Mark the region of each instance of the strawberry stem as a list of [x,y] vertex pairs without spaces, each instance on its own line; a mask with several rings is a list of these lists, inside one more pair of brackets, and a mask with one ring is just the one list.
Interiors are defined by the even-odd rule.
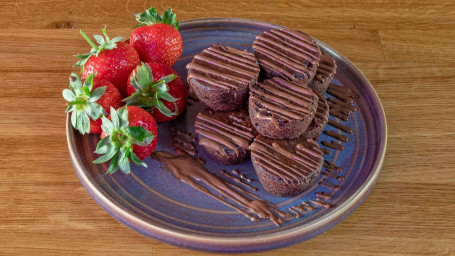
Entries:
[[98,51],[98,47],[81,29],[80,32],[80,33],[89,44],[97,51]]

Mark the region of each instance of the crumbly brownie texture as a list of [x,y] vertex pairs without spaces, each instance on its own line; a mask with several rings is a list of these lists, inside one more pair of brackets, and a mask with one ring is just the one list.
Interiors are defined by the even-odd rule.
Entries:
[[254,126],[259,133],[265,136],[276,139],[281,139],[286,138],[290,139],[299,137],[308,127],[315,115],[318,98],[314,92],[303,84],[287,81],[281,78],[276,77],[274,78],[265,80],[264,82],[250,87],[249,112],[251,120]]
[[259,75],[260,69],[256,59],[253,53],[219,45],[214,45],[206,49],[199,55],[194,56],[192,62],[187,65],[188,73],[188,82],[191,89],[202,103],[206,106],[217,111],[227,111],[239,108],[247,102],[249,86],[255,85]]
[[326,125],[328,121],[329,113],[329,106],[327,102],[327,101],[323,95],[313,90],[316,94],[318,97],[318,104],[315,116],[305,132],[303,134],[304,137],[314,139],[316,140],[319,136],[323,129]]
[[259,135],[250,146],[252,163],[259,179],[264,189],[271,194],[278,196],[294,196],[306,190],[317,178],[321,171],[323,164],[323,159],[322,152],[318,145],[314,140],[301,137],[291,140],[275,140]]
[[314,78],[308,85],[310,88],[322,94],[322,93],[326,92],[328,87],[336,73],[337,66],[336,65],[336,61],[331,57],[324,53],[322,53],[318,68],[316,74]]
[[209,156],[209,157],[222,164],[227,165],[231,165],[240,163],[245,161],[250,157],[249,146],[258,134],[251,122],[246,109],[242,109],[233,111],[217,112],[210,109],[206,109],[198,114],[195,124],[195,131],[198,136],[199,143]]
[[307,83],[313,79],[319,64],[321,52],[315,40],[308,35],[302,32],[289,29],[282,29],[266,31],[257,37],[253,44],[254,53],[267,78],[277,77],[282,77],[291,80],[298,80]]

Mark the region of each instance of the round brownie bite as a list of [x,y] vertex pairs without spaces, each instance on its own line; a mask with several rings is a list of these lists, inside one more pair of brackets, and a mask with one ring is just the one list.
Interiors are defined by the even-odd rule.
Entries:
[[285,78],[289,80],[298,80],[307,83],[312,80],[318,68],[321,52],[315,40],[310,36],[300,31],[293,30],[286,28],[267,31],[257,36],[252,46],[256,57],[267,78],[277,77],[276,76]]
[[209,157],[221,164],[228,165],[238,164],[247,160],[250,157],[249,146],[258,134],[251,122],[246,109],[244,108],[238,110],[218,112],[210,109],[205,109],[196,116],[195,131],[198,136],[199,144],[207,153]]
[[206,49],[199,55],[195,55],[191,63],[187,64],[188,76],[187,80],[191,90],[204,105],[216,111],[228,111],[238,109],[247,102],[249,86],[255,85],[259,75],[260,69],[254,54],[246,51],[224,46],[214,44],[213,46]]
[[318,97],[318,104],[315,116],[305,132],[304,132],[302,136],[307,137],[305,138],[317,139],[326,125],[328,121],[329,115],[329,106],[327,101],[322,94],[319,93],[314,90],[313,90],[316,94]]
[[250,146],[252,162],[257,175],[264,189],[271,194],[278,196],[294,196],[308,189],[320,174],[323,164],[323,154],[317,143],[312,139],[301,137],[294,139],[275,140],[259,135]]
[[310,88],[322,94],[326,91],[327,91],[328,87],[336,73],[337,66],[336,65],[336,61],[331,57],[324,53],[322,53],[319,64],[316,74],[314,78],[308,85]]
[[318,97],[314,92],[303,84],[288,81],[281,78],[276,77],[274,78],[265,80],[261,83],[258,83],[250,88],[249,109],[249,115],[254,126],[259,133],[265,136],[276,139],[281,139],[286,138],[290,139],[299,137],[303,133],[314,118],[317,107]]

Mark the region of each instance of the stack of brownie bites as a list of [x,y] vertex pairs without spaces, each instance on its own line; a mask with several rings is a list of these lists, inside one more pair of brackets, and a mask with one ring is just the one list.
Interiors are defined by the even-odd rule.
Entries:
[[329,107],[323,95],[335,74],[336,70],[335,60],[321,51],[313,38],[303,32],[287,29],[278,29],[264,32],[256,38],[252,46],[254,53],[225,46],[215,45],[206,49],[187,65],[189,88],[207,108],[200,112],[196,118],[195,129],[200,145],[212,159],[222,164],[228,165],[237,164],[248,160],[250,156],[259,180],[266,191],[277,196],[293,196],[306,190],[318,176],[323,166],[323,158],[321,149],[316,141],[328,121]]

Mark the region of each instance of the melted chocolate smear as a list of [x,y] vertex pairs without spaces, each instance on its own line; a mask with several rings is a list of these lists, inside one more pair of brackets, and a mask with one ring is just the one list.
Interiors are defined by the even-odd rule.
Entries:
[[[229,206],[253,221],[260,221],[257,217],[248,213],[251,212],[262,219],[269,219],[277,226],[285,222],[281,218],[276,216],[275,214],[287,216],[286,214],[278,211],[276,206],[266,201],[255,196],[251,199],[251,193],[245,193],[245,190],[216,176],[208,171],[204,167],[196,158],[186,155],[174,155],[170,153],[162,151],[157,151],[152,154],[153,158],[164,164],[164,168],[171,172],[175,178],[187,184],[209,196]],[[210,188],[220,193],[222,197],[227,198],[231,200],[241,207],[230,203],[213,194],[208,188]]]
[[257,191],[258,189],[254,187],[251,186],[251,185],[244,183],[242,179],[231,175],[224,170],[221,170],[220,173],[224,175],[230,179],[254,191]]
[[325,134],[338,140],[345,142],[349,142],[349,137],[345,135],[340,134],[334,131],[324,131],[324,135]]

